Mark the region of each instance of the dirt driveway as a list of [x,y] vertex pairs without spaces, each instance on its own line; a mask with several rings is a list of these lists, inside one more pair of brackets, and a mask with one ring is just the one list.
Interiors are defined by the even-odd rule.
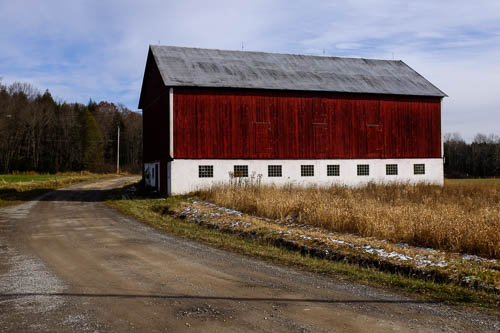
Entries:
[[49,193],[38,200],[0,210],[0,331],[5,332],[237,332],[370,332],[495,331],[500,329],[498,318],[457,308],[416,301],[378,289],[275,266],[242,256],[222,251],[158,232],[105,206],[99,201],[104,191],[130,180],[123,178],[78,185]]

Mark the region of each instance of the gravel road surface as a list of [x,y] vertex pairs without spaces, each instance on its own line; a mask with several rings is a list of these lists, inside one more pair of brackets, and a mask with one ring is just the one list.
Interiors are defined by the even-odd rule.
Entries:
[[131,180],[127,177],[77,185],[54,191],[36,200],[17,206],[0,209],[0,332],[266,332],[456,332],[500,331],[499,319],[482,312],[414,300],[383,290],[272,265],[243,256],[215,249],[156,231],[103,205],[100,200],[105,191]]

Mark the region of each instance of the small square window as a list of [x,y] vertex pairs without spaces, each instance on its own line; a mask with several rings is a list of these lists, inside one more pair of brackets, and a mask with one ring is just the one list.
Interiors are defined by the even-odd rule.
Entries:
[[199,178],[213,178],[213,165],[199,165]]
[[414,164],[414,174],[417,175],[424,175],[425,173],[425,164]]
[[398,175],[398,165],[396,164],[386,164],[386,175]]
[[358,165],[357,166],[357,175],[360,176],[369,176],[369,165],[367,164],[360,164]]
[[268,165],[268,177],[282,177],[282,166],[280,165]]
[[233,176],[236,177],[248,177],[248,165],[235,165],[234,167],[234,171]]
[[327,176],[340,176],[340,165],[327,165]]
[[301,176],[304,177],[309,177],[314,176],[314,165],[301,165]]

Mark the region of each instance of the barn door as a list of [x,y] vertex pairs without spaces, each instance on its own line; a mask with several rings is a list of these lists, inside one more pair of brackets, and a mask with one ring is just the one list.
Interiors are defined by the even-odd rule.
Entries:
[[383,122],[380,114],[380,110],[378,104],[372,108],[367,109],[365,113],[366,139],[367,137],[367,157],[372,158],[384,158],[384,143]]

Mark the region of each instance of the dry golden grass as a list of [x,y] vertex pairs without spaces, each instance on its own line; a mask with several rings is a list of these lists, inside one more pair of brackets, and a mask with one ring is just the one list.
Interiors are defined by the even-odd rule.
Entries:
[[276,219],[296,219],[298,223],[321,227],[331,231],[355,234],[439,249],[479,255],[494,258],[500,258],[500,182],[482,183],[457,183],[447,182],[445,186],[421,185],[398,185],[382,186],[373,184],[359,188],[334,187],[324,188],[314,188],[260,186],[252,184],[217,186],[195,193],[202,199],[251,214]]

